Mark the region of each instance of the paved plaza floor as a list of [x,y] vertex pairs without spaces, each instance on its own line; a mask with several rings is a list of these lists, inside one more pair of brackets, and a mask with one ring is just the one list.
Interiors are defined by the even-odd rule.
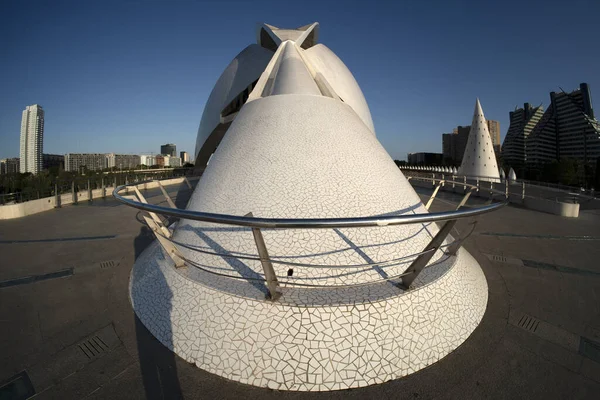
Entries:
[[[153,239],[137,210],[108,199],[70,206],[15,220],[0,221],[0,388],[0,398],[16,393],[35,395],[36,399],[56,399],[301,398],[514,399],[599,399],[600,393],[600,210],[592,206],[585,207],[576,220],[510,206],[482,217],[465,246],[481,264],[489,284],[489,302],[483,321],[466,342],[438,363],[405,378],[365,388],[323,393],[280,392],[243,385],[205,372],[187,363],[162,346],[135,318],[128,299],[129,274],[136,258]],[[441,193],[434,203],[432,210],[448,210],[460,200],[458,196]],[[180,208],[186,204],[190,191],[184,185],[167,187]],[[160,190],[150,191],[146,194],[150,202],[166,204]]]

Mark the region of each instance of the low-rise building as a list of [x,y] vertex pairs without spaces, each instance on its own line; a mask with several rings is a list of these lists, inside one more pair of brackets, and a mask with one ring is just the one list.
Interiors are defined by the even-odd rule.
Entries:
[[4,159],[0,160],[0,174],[16,174],[20,172],[20,158],[6,158],[8,159]]
[[170,157],[169,160],[169,166],[174,167],[181,167],[182,165],[182,161],[180,157]]
[[140,155],[140,165],[148,166],[152,166],[157,164],[156,161],[156,156],[152,155]]
[[65,171],[80,172],[85,169],[90,170],[100,170],[108,168],[108,159],[107,154],[103,153],[67,153],[64,157],[64,161]]
[[417,153],[408,153],[407,161],[409,165],[437,165],[442,163],[442,153],[436,153],[421,152]]
[[64,155],[50,154],[44,154],[43,153],[42,158],[43,170],[47,170],[51,168],[56,167],[60,169],[64,169]]

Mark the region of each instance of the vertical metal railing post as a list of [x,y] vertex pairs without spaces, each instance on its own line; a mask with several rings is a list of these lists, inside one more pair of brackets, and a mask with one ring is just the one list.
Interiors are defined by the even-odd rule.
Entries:
[[75,181],[72,181],[71,189],[72,195],[72,202],[73,204],[77,204],[77,198],[75,190]]
[[[267,248],[260,228],[252,228],[253,235],[265,277],[269,294],[269,298],[273,301],[278,299],[281,295],[279,288],[279,284],[272,264],[270,260]],[[251,217],[253,216],[251,212],[245,215]]]
[[102,198],[105,199],[106,197],[106,188],[104,178],[104,176],[103,175],[101,180],[102,192]]
[[463,186],[463,190],[466,190],[466,180],[467,182],[466,176],[463,176],[463,180],[464,184]]
[[87,182],[88,200],[90,202],[92,202],[93,198],[92,197],[92,190],[89,178]]
[[524,200],[525,196],[525,182],[522,182],[522,200]]
[[55,184],[55,208],[60,208],[61,206],[61,196],[58,188],[58,184],[56,182]]
[[433,202],[441,186],[443,185],[444,181],[442,180],[440,180],[434,191],[432,195],[425,206],[425,207],[428,211]]
[[410,288],[412,284],[431,259],[442,244],[458,220],[447,220],[442,227],[425,248],[423,249],[422,254],[419,255],[408,268],[406,272],[411,274],[402,277],[402,286],[406,291]]

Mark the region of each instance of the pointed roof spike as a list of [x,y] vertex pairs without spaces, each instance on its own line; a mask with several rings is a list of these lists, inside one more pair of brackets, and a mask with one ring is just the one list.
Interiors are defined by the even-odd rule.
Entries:
[[463,159],[459,170],[462,175],[489,181],[500,182],[500,177],[495,155],[493,151],[493,144],[482,108],[478,97],[476,100],[473,118]]
[[267,48],[274,51],[285,41],[290,40],[294,42],[299,46],[305,49],[309,48],[317,44],[319,31],[319,25],[318,21],[313,23],[293,29],[280,28],[266,23],[259,24],[257,28],[257,43],[263,47]]
[[511,167],[509,171],[508,177],[511,182],[513,182],[517,180],[517,177],[515,172],[513,168]]

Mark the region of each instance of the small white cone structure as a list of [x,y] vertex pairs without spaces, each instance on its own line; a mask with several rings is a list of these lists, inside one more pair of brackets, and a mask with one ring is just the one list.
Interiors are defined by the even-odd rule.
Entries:
[[503,169],[504,168],[500,168],[500,177],[502,181],[506,179],[506,175]]
[[457,175],[458,173],[458,169],[455,167],[453,167],[453,174]]
[[474,114],[468,139],[460,169],[460,173],[468,178],[486,180],[496,182],[500,182],[500,177],[499,173],[492,141],[483,111],[480,104],[479,99],[476,100]]
[[509,173],[508,178],[510,182],[514,182],[518,179],[517,178],[516,174],[513,168],[511,167],[509,171]]

